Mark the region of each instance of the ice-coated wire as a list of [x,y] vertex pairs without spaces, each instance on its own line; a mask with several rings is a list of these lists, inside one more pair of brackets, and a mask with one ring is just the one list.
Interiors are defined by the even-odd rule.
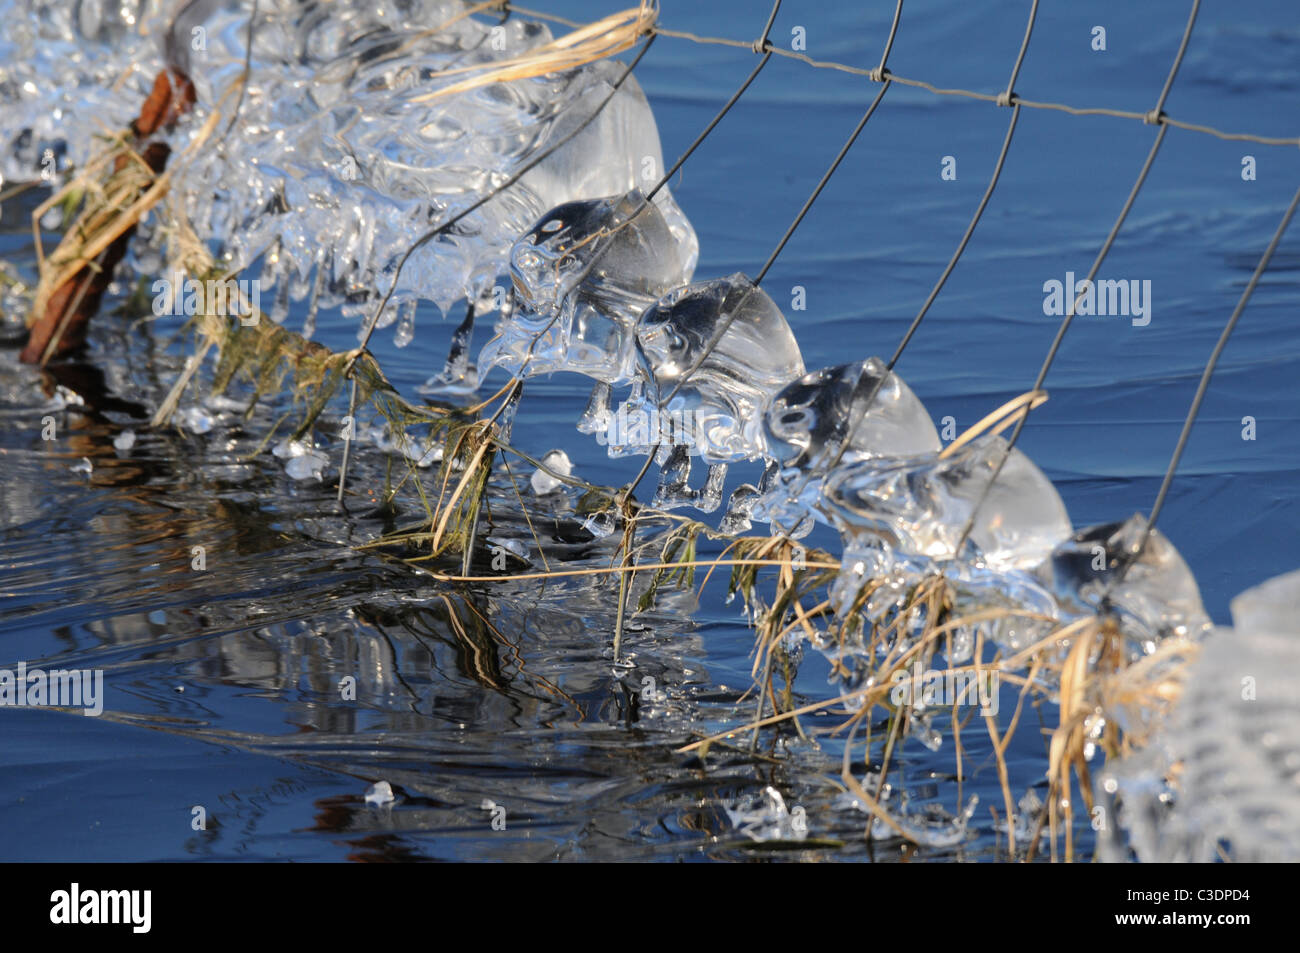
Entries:
[[[877,94],[842,147],[801,208],[752,283],[753,287],[746,295],[759,286],[813,204],[850,150],[890,87],[890,81],[886,78]],[[725,319],[699,356],[678,380],[667,396],[657,401],[661,407],[675,396],[683,385],[696,373],[717,346],[735,319],[745,298]],[[879,74],[887,73],[885,65],[898,28],[903,0],[897,0],[893,23],[884,48],[880,65],[876,69]],[[659,448],[657,447],[648,456],[646,462],[627,490],[628,497],[644,478]],[[765,28],[762,40],[754,44],[754,50],[774,51],[766,40],[776,15],[775,6]]]
[[[414,242],[399,260],[388,290],[368,323],[357,351],[364,351],[376,327],[379,319],[396,289],[402,269],[415,251],[512,186],[533,168],[542,162],[584,130],[613,98],[653,44],[656,38],[651,32],[640,50],[611,86],[610,90],[592,112],[572,130],[518,169],[501,184],[451,218],[427,232]],[[338,501],[343,502],[351,438],[350,434],[345,438],[338,488]],[[354,419],[357,388],[353,377],[348,416]],[[349,365],[348,376],[352,378],[352,369]]]

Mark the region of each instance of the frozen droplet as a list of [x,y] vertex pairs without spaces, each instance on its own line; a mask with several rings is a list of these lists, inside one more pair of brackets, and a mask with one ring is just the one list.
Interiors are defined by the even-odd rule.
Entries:
[[395,801],[395,796],[389,781],[381,780],[369,787],[365,792],[364,799],[366,804],[377,807],[388,805]]
[[590,434],[602,434],[607,432],[613,417],[610,405],[612,390],[610,383],[598,380],[594,385],[586,407],[576,427],[580,432]]
[[123,429],[115,438],[113,442],[115,448],[124,453],[129,451],[134,445],[136,441],[136,435],[134,431],[130,429]]
[[394,335],[394,345],[399,348],[404,348],[413,340],[415,328],[415,317],[418,304],[418,300],[412,299],[405,302],[398,307],[399,316],[397,326]]
[[749,531],[752,527],[752,521],[761,496],[756,486],[749,484],[741,484],[733,492],[728,503],[728,508],[719,526],[719,531],[730,536],[735,536]]
[[328,457],[322,453],[314,451],[304,453],[290,457],[285,464],[285,471],[287,475],[296,480],[323,479],[323,473],[328,464]]
[[89,474],[93,471],[93,464],[89,458],[84,456],[70,466],[71,472]]
[[589,515],[584,522],[584,528],[594,536],[599,539],[607,538],[614,533],[617,527],[617,518],[613,510],[608,509]]
[[195,434],[204,434],[209,432],[213,429],[215,422],[213,417],[203,408],[197,405],[188,405],[177,410],[173,419],[181,428]]
[[[551,474],[539,468],[534,471],[530,478],[530,483],[533,493],[540,496],[556,491],[564,485],[563,481]],[[561,449],[555,449],[550,451],[541,459],[541,463],[557,474],[567,477],[572,475],[572,464],[567,454]]]

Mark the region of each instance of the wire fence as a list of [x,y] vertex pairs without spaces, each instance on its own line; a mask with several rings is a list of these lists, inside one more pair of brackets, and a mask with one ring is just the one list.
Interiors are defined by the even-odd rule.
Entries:
[[[1300,137],[1272,137],[1228,130],[1172,117],[1163,110],[1186,54],[1196,23],[1201,0],[1193,0],[1175,57],[1154,106],[1145,112],[1024,99],[1014,89],[1030,45],[1040,1],[1031,0],[1024,36],[1005,88],[996,94],[958,88],[946,88],[891,72],[887,64],[903,13],[903,0],[897,0],[892,23],[878,66],[868,69],[839,62],[814,59],[805,53],[774,47],[769,38],[782,1],[776,0],[756,41],[748,42],[734,38],[703,36],[654,24],[650,37],[663,36],[698,44],[748,49],[763,59],[711,123],[672,168],[675,173],[727,111],[738,102],[772,55],[794,60],[816,69],[832,70],[866,78],[882,87],[758,274],[760,282],[853,145],[893,84],[924,90],[937,96],[958,97],[991,103],[1011,110],[1005,137],[987,187],[951,258],[901,339],[887,367],[893,370],[962,256],[996,188],[1010,150],[1021,108],[1057,111],[1073,116],[1104,116],[1143,122],[1158,127],[1152,145],[1120,210],[1080,288],[1090,287],[1122,228],[1152,168],[1169,127],[1226,140],[1252,142],[1260,145],[1300,147]],[[1141,554],[1160,513],[1217,362],[1295,212],[1300,195],[1298,190],[1207,361],[1140,541],[1119,568],[1110,585],[1116,584]],[[969,536],[982,505],[989,495],[1037,402],[1028,401],[1022,406],[993,474],[965,524],[959,545]],[[1086,291],[1080,291],[1066,311],[1029,392],[1041,391]],[[499,6],[504,11],[577,27],[580,23],[506,1]],[[882,376],[864,402],[853,402],[854,414],[844,432],[851,434],[868,411],[884,381]],[[725,322],[682,380],[689,378],[702,364],[726,330]],[[838,462],[848,444],[847,436],[832,463]],[[633,486],[648,470],[649,458]]]

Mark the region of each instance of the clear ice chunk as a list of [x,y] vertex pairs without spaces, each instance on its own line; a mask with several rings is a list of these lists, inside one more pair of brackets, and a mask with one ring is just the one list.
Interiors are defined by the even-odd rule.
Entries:
[[322,480],[324,471],[328,464],[328,457],[324,454],[315,450],[291,456],[285,462],[285,473],[294,480]]
[[[1182,694],[1157,736],[1141,750],[1111,767],[1098,779],[1099,797],[1119,795],[1119,821],[1129,833],[1128,843],[1143,862],[1215,862],[1222,852],[1234,862],[1300,862],[1300,696],[1293,688],[1300,671],[1300,572],[1291,572],[1240,594],[1230,605],[1235,629],[1219,629],[1200,643],[1200,654],[1188,670]],[[1112,849],[1107,859],[1125,859],[1125,851]]]
[[395,796],[390,783],[385,780],[381,780],[369,787],[364,794],[364,800],[366,804],[377,807],[388,805],[395,801]]
[[764,418],[764,432],[769,455],[777,464],[774,485],[759,508],[781,528],[794,527],[811,514],[823,479],[832,467],[874,457],[898,457],[939,452],[942,443],[923,404],[897,375],[889,371],[877,357],[868,360],[817,370],[784,387],[775,397]]
[[1204,610],[1195,579],[1176,548],[1157,530],[1153,529],[1139,558],[1129,566],[1121,581],[1116,583],[1118,567],[1135,549],[1147,524],[1143,514],[1136,514],[1125,521],[1083,528],[1056,547],[1051,556],[1050,567],[1043,568],[1064,611],[1090,613],[1100,609],[1104,598],[1116,612],[1122,629],[1128,638],[1133,656],[1152,653],[1157,643],[1170,636],[1198,638],[1208,632],[1211,624]]
[[174,422],[189,432],[196,434],[204,434],[210,432],[215,424],[214,418],[203,408],[197,405],[188,405],[178,409],[173,416]]
[[638,189],[619,196],[566,203],[546,213],[512,246],[511,274],[515,298],[513,312],[499,323],[496,333],[479,354],[478,366],[482,375],[498,365],[517,377],[569,370],[609,384],[629,379],[634,369],[632,328],[638,316],[659,297],[689,280],[697,256],[694,244],[679,247],[669,220],[675,218],[682,224],[685,218],[664,190],[650,203]]
[[[766,447],[762,431],[762,416],[777,391],[805,373],[802,358],[791,327],[770,297],[739,272],[725,278],[699,282],[671,291],[644,312],[636,324],[636,344],[639,372],[647,384],[642,395],[628,399],[627,416],[670,418],[674,431],[685,435],[690,452],[712,465],[765,457]],[[644,453],[650,448],[643,444],[626,449]]]
[[[520,58],[553,39],[548,26],[516,14],[496,24],[468,17],[460,0],[404,0],[397,4],[261,4],[251,50],[247,49],[249,4],[227,0],[176,4],[0,0],[6,26],[0,39],[0,177],[19,180],[61,176],[68,165],[84,166],[104,128],[123,129],[137,113],[165,59],[187,70],[198,94],[194,113],[165,136],[178,154],[230,90],[248,62],[250,72],[234,125],[215,145],[169,167],[170,195],[201,241],[216,243],[223,268],[243,272],[262,260],[262,287],[275,290],[269,313],[277,319],[289,301],[313,296],[314,306],[370,316],[377,290],[387,291],[398,259],[432,228],[482,200],[544,151],[559,147],[519,180],[413,253],[397,278],[391,306],[416,298],[432,300],[445,314],[458,299],[476,294],[484,277],[505,273],[511,244],[543,211],[569,201],[624,193],[653,181],[664,164],[655,119],[634,75],[615,88],[627,66],[613,59],[470,88],[461,81]],[[675,249],[695,248],[695,235],[683,216],[671,224]],[[165,251],[165,230],[149,240],[155,252]]]
[[[545,470],[537,468],[530,477],[530,485],[534,494],[541,496],[557,491],[564,485],[563,481]],[[550,451],[541,459],[541,463],[554,472],[566,477],[572,474],[572,463],[566,452],[561,449],[555,449]]]
[[910,456],[936,452],[942,447],[936,429],[921,401],[897,375],[887,370],[883,362],[873,356],[867,360],[814,371],[786,386],[775,396],[763,422],[770,456],[785,468],[824,473],[835,462],[852,463],[868,457]]
[[828,521],[844,535],[846,549],[879,545],[906,555],[938,561],[973,557],[981,566],[998,571],[1031,569],[1040,563],[1072,532],[1066,509],[1053,485],[1028,457],[1013,447],[998,478],[980,506],[968,540],[970,552],[956,552],[963,529],[989,483],[1007,443],[998,435],[978,438],[945,459],[935,455],[897,459],[867,459],[835,469],[826,480],[821,506]]

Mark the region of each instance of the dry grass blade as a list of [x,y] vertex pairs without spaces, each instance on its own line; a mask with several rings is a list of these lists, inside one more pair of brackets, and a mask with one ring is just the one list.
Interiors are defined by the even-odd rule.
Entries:
[[465,73],[473,75],[428,93],[412,98],[411,102],[424,102],[461,93],[495,83],[524,79],[569,70],[628,50],[642,37],[653,30],[658,14],[657,3],[646,0],[640,6],[613,14],[536,48],[521,56],[446,70],[438,74],[440,78]]

